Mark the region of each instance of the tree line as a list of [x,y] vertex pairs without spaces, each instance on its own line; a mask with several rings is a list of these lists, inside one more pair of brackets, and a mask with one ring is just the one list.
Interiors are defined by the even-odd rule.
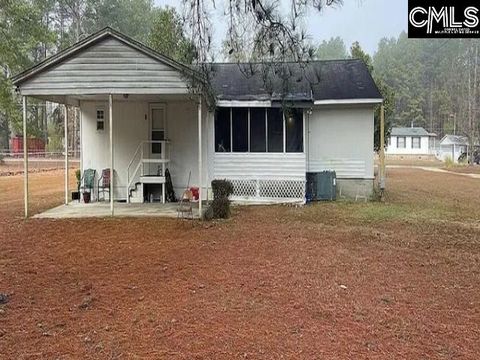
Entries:
[[[440,136],[449,133],[466,135],[472,143],[478,141],[479,134],[478,113],[479,109],[478,40],[437,40],[409,39],[404,32],[395,38],[386,38],[381,40],[373,57],[366,53],[357,42],[348,47],[342,39],[337,37],[313,46],[300,21],[308,5],[318,10],[330,5],[341,6],[341,0],[307,0],[300,2],[292,0],[291,12],[281,13],[280,1],[225,0],[225,14],[227,29],[222,45],[223,57],[233,61],[247,61],[251,59],[279,64],[286,60],[305,61],[320,59],[360,58],[365,62],[385,99],[387,130],[392,126],[422,126]],[[212,24],[210,20],[208,4],[216,4],[211,0],[182,0],[183,13],[179,14],[174,8],[157,8],[151,0],[0,0],[0,132],[0,148],[7,147],[10,132],[21,132],[21,115],[19,98],[12,92],[11,77],[23,70],[106,26],[111,26],[162,53],[184,63],[195,63],[200,70],[206,61],[214,59],[212,44]],[[31,99],[29,109],[29,134],[49,138],[63,133],[63,112],[57,108],[47,112],[46,102]],[[378,149],[378,126],[379,112],[377,108],[376,115],[376,146]]]
[[317,47],[317,58],[326,59],[356,57],[361,58],[367,63],[383,95],[391,100],[386,105],[388,127],[397,126],[420,126],[436,134],[439,138],[447,134],[454,134],[466,136],[471,144],[479,143],[480,127],[478,119],[480,107],[480,76],[478,67],[480,39],[409,39],[406,33],[402,32],[398,37],[380,39],[377,50],[372,57],[359,50],[357,43],[353,45],[350,54],[342,38],[337,37],[323,42]]
[[[167,7],[163,8],[155,7],[152,0],[0,0],[0,78],[0,149],[8,148],[8,141],[11,133],[21,133],[21,115],[20,100],[12,90],[11,77],[16,74],[52,55],[72,45],[83,38],[107,26],[113,27],[160,52],[181,62],[191,63],[195,56],[193,44],[185,37],[181,17],[174,8]],[[60,149],[62,145],[58,140],[63,132],[63,111],[58,107],[51,109],[45,101],[30,99],[28,110],[28,134],[42,138],[50,139],[53,146]]]

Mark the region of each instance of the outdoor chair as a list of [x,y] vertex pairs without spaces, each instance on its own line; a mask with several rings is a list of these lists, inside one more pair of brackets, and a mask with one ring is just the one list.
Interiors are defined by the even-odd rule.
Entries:
[[100,193],[102,193],[102,200],[104,201],[106,200],[105,195],[105,193],[108,193],[109,201],[110,199],[110,181],[111,183],[110,169],[107,168],[102,170],[102,174],[97,183],[97,200],[100,201]]
[[[91,194],[92,194],[94,190],[95,182],[96,170],[94,169],[86,169],[83,174],[81,178],[81,183],[80,190],[81,194],[88,192],[90,197],[87,202],[91,201]],[[84,203],[85,201],[85,195],[83,195],[84,199]]]
[[183,193],[177,209],[177,218],[188,218],[193,219],[193,204],[192,206],[193,198],[193,194],[191,190],[185,190]]

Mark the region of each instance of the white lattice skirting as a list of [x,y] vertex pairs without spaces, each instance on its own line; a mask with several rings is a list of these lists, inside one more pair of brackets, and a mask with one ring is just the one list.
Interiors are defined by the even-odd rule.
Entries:
[[283,200],[293,200],[302,201],[305,197],[305,180],[273,180],[251,179],[229,179],[233,185],[234,191],[232,197],[233,200],[249,200],[253,201],[276,200],[282,201]]

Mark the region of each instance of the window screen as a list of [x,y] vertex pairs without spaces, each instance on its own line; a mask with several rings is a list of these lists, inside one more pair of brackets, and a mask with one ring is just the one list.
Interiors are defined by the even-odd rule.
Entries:
[[248,108],[232,108],[232,141],[233,139],[232,150],[234,152],[248,152]]
[[270,108],[267,110],[268,118],[268,152],[283,152],[283,114],[281,109]]
[[303,111],[300,109],[289,109],[285,111],[286,145],[286,152],[303,152]]
[[250,152],[266,152],[266,119],[265,108],[250,108]]
[[412,137],[412,148],[417,149],[419,149],[421,146],[421,142],[420,137]]
[[231,139],[230,116],[230,108],[217,108],[215,115],[215,152],[231,152]]
[[99,130],[104,130],[104,110],[102,109],[97,109],[96,116],[97,121],[96,125],[96,129]]

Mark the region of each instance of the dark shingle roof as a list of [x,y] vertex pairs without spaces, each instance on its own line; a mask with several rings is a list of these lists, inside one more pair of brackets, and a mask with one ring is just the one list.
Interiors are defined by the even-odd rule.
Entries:
[[435,136],[435,134],[431,134],[428,132],[422,127],[393,127],[391,131],[391,135],[394,136]]
[[[213,88],[219,100],[279,100],[283,98],[296,101],[368,99],[383,99],[368,70],[363,62],[359,60],[335,60],[331,61],[314,61],[306,63],[286,63],[274,66],[257,63],[212,63],[213,77],[212,83]],[[283,77],[289,81],[282,81]]]

